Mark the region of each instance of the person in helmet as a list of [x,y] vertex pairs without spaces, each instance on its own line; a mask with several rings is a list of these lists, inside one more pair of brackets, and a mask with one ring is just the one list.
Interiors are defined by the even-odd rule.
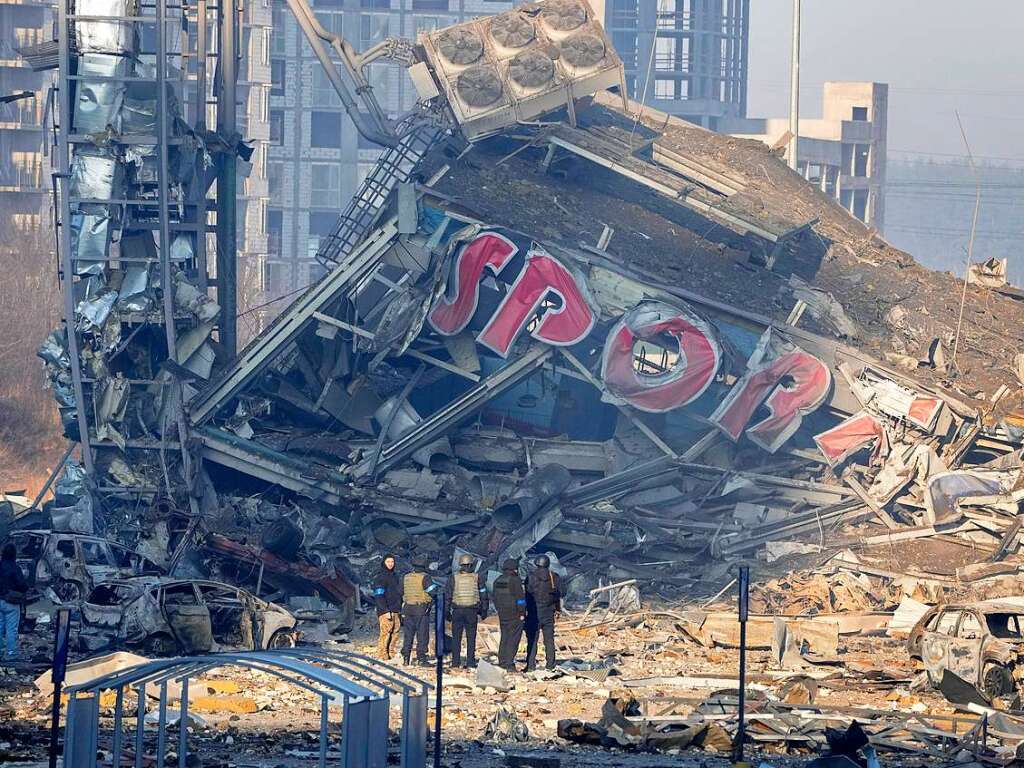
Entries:
[[446,603],[449,607],[449,616],[452,627],[453,646],[452,665],[456,667],[462,666],[461,661],[462,638],[464,632],[466,637],[466,668],[476,667],[476,636],[478,619],[486,617],[488,610],[488,598],[485,586],[474,569],[475,564],[473,556],[469,554],[462,554],[459,559],[458,570],[448,582],[446,589]]
[[380,570],[373,584],[373,595],[379,623],[378,657],[383,661],[387,661],[394,657],[398,650],[401,626],[402,596],[402,582],[396,571],[396,560],[394,555],[389,553],[382,560]]
[[404,576],[402,584],[403,599],[402,618],[404,629],[402,652],[403,663],[410,665],[414,642],[416,646],[417,661],[422,666],[429,666],[428,651],[430,628],[430,619],[436,585],[428,574],[429,562],[425,557],[417,557],[412,560],[413,570]]
[[519,560],[509,558],[503,562],[501,573],[495,580],[492,586],[492,598],[499,621],[500,637],[498,652],[498,665],[507,671],[515,672],[515,660],[523,633],[526,614],[526,596],[523,582],[519,575]]
[[526,600],[527,610],[525,626],[527,637],[527,662],[526,671],[533,671],[536,667],[538,636],[543,633],[547,669],[553,669],[556,665],[554,630],[555,618],[561,611],[561,582],[557,574],[550,570],[550,562],[548,556],[542,555],[535,559],[535,568],[529,576],[526,587]]

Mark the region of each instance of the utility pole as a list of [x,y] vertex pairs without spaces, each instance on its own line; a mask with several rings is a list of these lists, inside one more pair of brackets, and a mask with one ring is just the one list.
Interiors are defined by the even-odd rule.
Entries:
[[217,179],[217,226],[216,239],[217,301],[221,308],[219,324],[219,339],[229,359],[235,356],[237,349],[236,323],[237,319],[237,226],[236,221],[237,169],[233,143],[238,133],[236,115],[237,91],[237,45],[238,8],[237,0],[219,0],[217,7],[219,32],[218,49],[219,74],[217,108],[217,125],[219,134],[233,144],[220,156]]
[[792,60],[791,65],[790,143],[788,157],[790,167],[795,170],[798,168],[798,160],[797,151],[799,136],[799,83],[800,39],[801,17],[801,0],[793,0]]

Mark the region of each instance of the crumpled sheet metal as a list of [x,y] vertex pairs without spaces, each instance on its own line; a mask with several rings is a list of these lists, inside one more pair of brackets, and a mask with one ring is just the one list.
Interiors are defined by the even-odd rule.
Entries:
[[[155,56],[144,56],[135,58],[135,76],[149,80],[129,82],[125,96],[122,114],[122,131],[127,134],[155,134],[157,130],[157,121],[156,116],[158,92],[154,81],[156,76]],[[167,71],[166,97],[167,101],[168,129],[173,129],[173,119],[180,114],[181,95],[175,81],[178,75],[178,69],[172,66],[169,59]],[[167,53],[172,54],[179,35],[169,35],[167,42]]]
[[[77,51],[83,53],[129,54],[135,52],[137,45],[136,25],[132,22],[112,20],[79,20],[74,22],[74,34]],[[126,17],[138,14],[138,4],[133,0],[76,0],[75,13],[80,16]]]
[[[407,399],[399,402],[397,395],[384,402],[374,413],[374,417],[381,426],[391,419],[388,431],[388,440],[395,441],[411,431],[422,419]],[[413,460],[422,466],[429,468],[432,459],[437,456],[448,457],[454,455],[448,437],[442,437],[420,448],[412,454]],[[392,417],[392,413],[397,406],[397,413]]]
[[72,196],[93,200],[109,200],[114,198],[120,182],[122,169],[117,161],[112,157],[86,154],[76,151],[71,166],[70,192]]
[[95,275],[102,275],[106,265],[110,244],[110,217],[104,214],[73,214],[71,220],[71,248],[76,258],[75,273],[80,276]]
[[118,298],[118,292],[112,289],[107,288],[100,291],[98,295],[92,298],[84,299],[77,304],[75,312],[78,319],[77,324],[78,330],[85,331],[102,328],[114,306]]
[[[78,74],[81,79],[77,82],[74,116],[74,129],[76,133],[83,134],[103,133],[109,128],[115,133],[121,133],[121,112],[127,86],[126,82],[106,78],[124,78],[131,75],[131,60],[123,56],[106,54],[92,53],[79,56]],[[90,80],[88,76],[97,76],[96,80]]]
[[54,398],[60,408],[74,408],[76,404],[71,380],[69,376],[65,375],[61,375],[54,378],[51,383],[53,391]]
[[169,252],[169,256],[172,261],[187,261],[192,259],[195,253],[191,235],[183,234],[179,234],[172,240]]
[[62,327],[50,332],[37,350],[37,356],[49,364],[63,370],[69,370],[70,364],[66,333]]
[[1008,492],[1012,483],[1009,473],[980,471],[955,471],[936,474],[927,479],[925,496],[926,516],[930,524],[939,524],[958,521],[963,516],[957,505],[957,500],[965,497],[997,495]]
[[81,464],[74,460],[70,460],[64,465],[64,470],[55,483],[54,492],[56,496],[78,496],[84,493],[86,489],[85,483],[86,475],[84,468]]
[[153,299],[147,292],[149,288],[149,270],[148,266],[130,266],[126,269],[121,283],[117,305],[118,311],[131,312],[146,312],[152,307]]
[[115,424],[123,422],[128,409],[128,396],[131,389],[127,379],[119,374],[99,384],[99,396],[93,399],[93,407],[95,411],[97,430]]
[[74,504],[65,507],[51,506],[50,511],[53,530],[86,534],[91,534],[95,533],[94,524],[94,506],[91,494],[86,492],[77,498]]
[[177,307],[193,314],[202,322],[207,322],[216,318],[220,311],[220,306],[208,296],[190,283],[182,272],[178,272],[173,276],[174,286],[174,302]]

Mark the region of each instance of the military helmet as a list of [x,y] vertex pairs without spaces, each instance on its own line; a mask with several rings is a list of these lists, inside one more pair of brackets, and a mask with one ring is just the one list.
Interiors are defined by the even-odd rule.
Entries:
[[550,558],[546,555],[540,555],[535,559],[534,563],[536,567],[541,568],[545,568],[549,567],[550,563]]
[[460,556],[460,557],[458,562],[460,566],[474,565],[474,558],[471,554],[465,553]]

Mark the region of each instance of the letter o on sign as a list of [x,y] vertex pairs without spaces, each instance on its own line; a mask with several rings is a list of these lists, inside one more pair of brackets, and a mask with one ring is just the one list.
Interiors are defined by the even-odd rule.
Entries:
[[[602,359],[602,379],[610,393],[640,410],[651,412],[664,412],[689,403],[701,395],[713,380],[721,362],[721,350],[708,323],[687,310],[660,302],[644,302],[624,315],[607,336]],[[655,343],[664,333],[673,338],[678,346],[678,357],[665,371],[654,375],[643,375],[634,367],[634,348],[637,340]]]

